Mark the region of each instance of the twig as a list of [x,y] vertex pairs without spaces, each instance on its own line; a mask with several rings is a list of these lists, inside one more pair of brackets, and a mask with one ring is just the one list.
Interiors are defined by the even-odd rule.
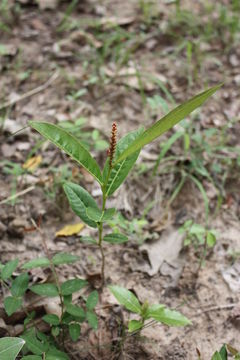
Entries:
[[41,85],[36,88],[29,91],[15,99],[8,101],[4,103],[0,106],[0,110],[4,109],[13,105],[20,101],[37,94],[38,93],[43,91],[48,88],[51,84],[52,83],[56,80],[59,75],[59,71],[55,71],[51,77],[42,85]]
[[35,186],[30,186],[30,187],[20,192],[16,193],[13,195],[1,201],[0,200],[0,205],[4,204],[14,199],[16,199],[16,198],[26,194],[27,193],[35,189]]
[[234,303],[232,304],[228,304],[224,305],[214,306],[208,309],[204,310],[201,311],[194,315],[193,316],[195,317],[200,315],[201,314],[210,312],[215,311],[219,311],[224,310],[231,309],[237,306],[238,305],[240,304],[238,303]]

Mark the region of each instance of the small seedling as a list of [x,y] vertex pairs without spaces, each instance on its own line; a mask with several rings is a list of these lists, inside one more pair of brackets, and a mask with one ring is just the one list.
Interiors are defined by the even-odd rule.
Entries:
[[85,223],[91,227],[98,229],[98,240],[93,239],[93,241],[99,248],[102,260],[101,271],[102,285],[104,285],[105,279],[105,257],[103,243],[119,244],[128,241],[127,237],[119,233],[110,233],[104,236],[103,233],[103,225],[112,218],[115,213],[116,209],[112,208],[106,208],[107,199],[118,189],[125,179],[135,163],[139,155],[141,149],[167,131],[201,105],[221,87],[219,85],[203,92],[171,111],[152,126],[145,131],[141,128],[128,134],[117,142],[117,125],[113,123],[107,159],[105,163],[103,171],[101,171],[99,166],[87,149],[83,146],[79,140],[70,133],[64,130],[60,127],[49,123],[31,121],[29,125],[61,149],[82,166],[91,174],[100,185],[102,192],[102,206],[100,209],[92,196],[80,185],[68,182],[64,184],[64,189],[72,209],[81,219]]
[[179,230],[180,233],[185,234],[184,242],[184,246],[188,247],[189,246],[193,246],[196,251],[198,251],[200,247],[201,248],[202,248],[200,259],[200,266],[202,266],[203,265],[207,255],[208,250],[214,247],[216,243],[216,231],[212,229],[209,229],[209,230],[205,227],[201,225],[196,223],[192,220],[187,220],[184,224]]
[[109,289],[121,305],[122,305],[130,312],[138,315],[138,319],[130,320],[128,324],[128,331],[131,333],[135,332],[139,332],[143,329],[146,324],[146,321],[149,320],[161,323],[170,326],[181,326],[190,325],[191,321],[177,311],[168,309],[165,305],[161,304],[156,304],[150,305],[146,300],[142,305],[136,296],[130,291],[122,287],[118,286],[109,286]]

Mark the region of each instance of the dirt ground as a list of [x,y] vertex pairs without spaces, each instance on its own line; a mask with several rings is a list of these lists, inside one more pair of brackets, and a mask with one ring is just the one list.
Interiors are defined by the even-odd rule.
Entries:
[[[152,177],[152,171],[162,145],[180,126],[144,148],[133,171],[126,182],[109,202],[109,206],[115,206],[127,220],[129,240],[128,244],[106,247],[106,282],[123,286],[135,292],[143,303],[147,298],[150,303],[163,303],[180,311],[192,321],[192,326],[176,328],[155,324],[144,329],[139,340],[128,336],[122,352],[113,350],[114,339],[119,336],[117,319],[127,320],[130,315],[122,310],[106,288],[103,292],[97,312],[99,316],[99,329],[95,332],[84,329],[80,340],[73,345],[67,344],[67,350],[72,359],[135,359],[190,360],[197,359],[196,347],[201,353],[202,359],[210,360],[212,354],[225,342],[240,349],[240,189],[239,167],[240,163],[240,95],[240,38],[238,29],[232,34],[230,30],[231,10],[227,15],[230,20],[220,18],[218,5],[230,9],[230,1],[222,0],[207,13],[204,1],[182,1],[181,10],[187,17],[177,18],[174,2],[162,1],[85,0],[78,3],[68,17],[66,12],[70,2],[39,1],[39,6],[33,1],[12,2],[11,12],[3,19],[6,29],[0,28],[0,121],[0,239],[2,264],[17,257],[22,262],[44,255],[41,234],[32,230],[32,219],[37,222],[41,219],[41,227],[52,254],[60,251],[78,254],[82,260],[70,267],[65,265],[59,269],[60,278],[68,278],[75,275],[88,279],[93,288],[98,286],[100,255],[96,247],[80,242],[81,235],[95,235],[87,226],[77,235],[59,238],[54,234],[65,225],[79,221],[71,211],[60,185],[66,178],[81,184],[99,201],[99,188],[93,179],[51,144],[42,141],[41,137],[28,127],[13,136],[11,134],[26,126],[29,120],[42,120],[54,123],[86,118],[82,132],[87,133],[93,155],[103,165],[106,155],[106,149],[99,150],[94,144],[93,132],[97,129],[99,139],[108,141],[113,121],[117,122],[119,137],[141,125],[148,126],[164,114],[164,106],[150,106],[149,98],[159,95],[170,108],[206,88],[224,82],[223,87],[191,118],[198,133],[214,128],[224,137],[217,151],[223,162],[219,171],[211,170],[215,160],[204,147],[201,154],[215,184],[199,172],[195,175],[204,188],[209,202],[208,226],[217,231],[217,244],[208,253],[205,263],[196,276],[199,263],[199,249],[183,247],[183,237],[178,230],[188,218],[205,225],[205,203],[199,187],[189,178],[170,205],[169,200],[179,182],[179,172],[165,171],[167,163],[162,162],[158,174]],[[22,315],[7,318],[1,300],[0,313],[5,325],[0,324],[1,336],[5,336],[8,328],[12,335],[22,334]],[[166,155],[179,158],[172,165],[174,169],[187,168],[189,159],[179,160],[184,154],[182,142],[178,140]],[[49,270],[30,270],[31,283],[48,280]],[[26,160],[34,156],[41,156],[40,164],[32,171],[21,171]],[[213,25],[209,37],[206,28]],[[13,170],[6,172],[7,164]],[[47,2],[52,9],[45,8]]]

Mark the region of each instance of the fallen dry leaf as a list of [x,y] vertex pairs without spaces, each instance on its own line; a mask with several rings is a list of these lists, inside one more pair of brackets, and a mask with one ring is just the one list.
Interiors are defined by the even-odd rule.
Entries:
[[31,172],[34,172],[39,165],[41,164],[42,160],[42,156],[40,155],[36,156],[35,156],[29,159],[22,165],[23,169],[27,170]]
[[67,225],[62,228],[62,229],[57,232],[56,232],[55,236],[59,237],[62,236],[70,236],[78,234],[84,227],[84,224],[80,223],[76,223],[78,224]]
[[150,265],[144,267],[143,271],[148,273],[151,276],[155,275],[162,267],[166,263],[171,266],[165,267],[163,271],[164,275],[177,276],[177,274],[173,274],[172,268],[180,270],[175,272],[179,273],[182,268],[182,264],[179,258],[180,253],[182,246],[183,237],[178,230],[174,230],[173,228],[170,228],[166,231],[165,231],[158,241],[155,241],[151,243],[146,243],[140,247],[140,250],[147,253]]

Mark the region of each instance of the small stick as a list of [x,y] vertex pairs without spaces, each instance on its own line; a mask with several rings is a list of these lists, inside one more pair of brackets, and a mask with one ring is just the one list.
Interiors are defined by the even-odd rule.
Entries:
[[0,110],[2,110],[15,104],[18,102],[23,100],[45,90],[47,88],[56,80],[59,75],[59,71],[55,71],[51,77],[42,85],[41,85],[36,88],[29,91],[15,99],[8,101],[4,103],[0,106]]
[[29,192],[35,189],[35,186],[31,186],[26,189],[11,196],[1,201],[0,200],[0,205],[7,203],[7,202],[15,199],[23,195],[24,195]]
[[208,309],[204,310],[201,311],[194,315],[192,316],[199,316],[201,314],[210,312],[215,311],[225,310],[234,308],[235,307],[240,304],[238,303],[234,303],[232,304],[228,304],[224,305],[214,306]]

